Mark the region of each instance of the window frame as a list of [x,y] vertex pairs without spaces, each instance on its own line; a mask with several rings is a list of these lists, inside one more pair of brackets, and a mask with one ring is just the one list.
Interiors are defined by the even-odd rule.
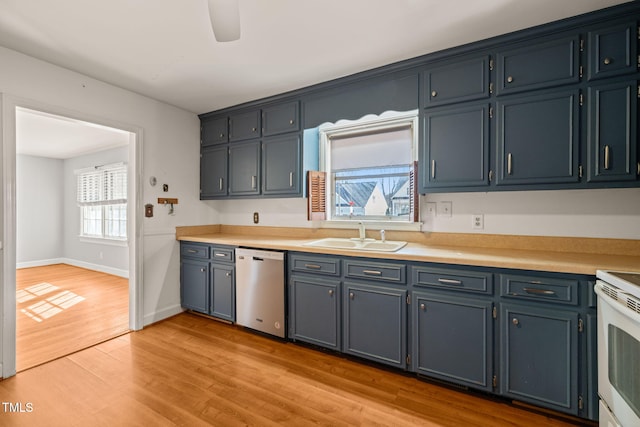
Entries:
[[[77,201],[80,212],[79,219],[79,237],[81,241],[90,242],[110,242],[117,245],[124,245],[128,244],[129,229],[128,208],[128,168],[126,163],[121,162],[102,166],[98,166],[76,170]],[[124,237],[111,234],[107,235],[108,223],[114,220],[107,215],[108,210],[113,207],[124,208],[124,217],[116,220],[124,224]],[[87,207],[99,208],[100,214],[99,224],[100,234],[88,234],[86,226],[86,212]],[[113,186],[106,188],[108,182],[114,183],[106,177],[114,171],[124,176],[124,184],[118,189]],[[99,177],[97,186],[89,191],[80,183],[83,178],[91,175]],[[114,198],[113,193],[123,189],[124,186],[124,198]]]
[[[409,220],[396,218],[389,216],[363,216],[355,215],[348,217],[335,216],[335,180],[332,172],[331,159],[331,138],[355,136],[370,133],[380,133],[405,128],[411,128],[411,152],[412,164],[408,165],[411,169],[418,160],[419,118],[418,110],[403,112],[386,112],[380,115],[368,115],[356,120],[341,120],[335,123],[326,123],[318,127],[319,135],[319,168],[326,173],[325,207],[326,219],[321,222],[325,226],[340,228],[351,228],[360,222],[366,222],[368,227],[404,230],[420,230],[422,225],[419,219],[415,221],[409,215]],[[419,195],[415,197],[413,209],[419,209]]]

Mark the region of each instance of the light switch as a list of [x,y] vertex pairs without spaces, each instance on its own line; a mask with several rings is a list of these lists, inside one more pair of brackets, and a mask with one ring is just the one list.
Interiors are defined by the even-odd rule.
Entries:
[[443,217],[451,217],[452,215],[452,202],[448,201],[441,201],[443,202],[438,202],[437,207],[437,215]]

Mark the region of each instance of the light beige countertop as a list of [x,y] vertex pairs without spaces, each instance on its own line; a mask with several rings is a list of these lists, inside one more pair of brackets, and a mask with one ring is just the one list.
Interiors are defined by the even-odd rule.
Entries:
[[[273,227],[212,225],[176,227],[176,239],[186,241],[270,249],[394,260],[417,261],[450,264],[519,269],[593,275],[599,270],[640,271],[640,240],[496,235],[449,233],[387,232],[387,240],[403,240],[409,242],[405,247],[395,252],[381,252],[312,247],[301,245],[326,237],[355,237],[356,230],[317,229]],[[367,237],[378,238],[375,231],[368,231]]]

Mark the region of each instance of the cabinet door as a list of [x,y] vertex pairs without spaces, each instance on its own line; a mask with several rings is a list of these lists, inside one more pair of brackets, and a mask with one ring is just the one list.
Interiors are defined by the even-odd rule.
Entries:
[[624,81],[615,83],[590,87],[588,93],[589,107],[588,140],[588,165],[590,181],[618,181],[635,180],[638,172],[637,160],[637,85],[635,81]]
[[209,262],[184,258],[181,261],[181,306],[185,308],[204,313],[207,313],[209,308]]
[[238,195],[256,195],[260,193],[260,141],[252,141],[250,142],[231,144],[229,146],[229,195],[233,196]]
[[341,302],[340,295],[340,282],[335,280],[326,280],[304,276],[291,276],[289,288],[290,306],[290,336],[297,340],[303,341],[339,351],[341,347],[340,318]]
[[229,142],[256,138],[260,136],[260,111],[256,110],[247,113],[237,114],[229,117]]
[[228,180],[228,147],[225,145],[206,148],[201,151],[200,164],[200,198],[205,199],[227,195]]
[[590,31],[588,35],[589,80],[633,73],[637,71],[637,27],[635,21],[632,21]]
[[423,106],[428,107],[485,98],[489,97],[489,56],[480,56],[437,67],[430,68],[423,73]]
[[577,414],[578,408],[578,314],[574,312],[512,304],[501,304],[501,381],[503,394],[518,399],[563,412]]
[[577,34],[559,38],[530,41],[515,48],[500,52],[496,55],[497,63],[497,94],[499,95],[575,83],[579,82],[579,39]]
[[345,282],[343,289],[343,304],[344,310],[343,323],[343,351],[347,353],[404,369],[406,368],[406,291],[378,286],[361,285]]
[[203,119],[201,122],[201,146],[208,146],[214,144],[224,143],[228,141],[228,119],[225,115],[224,117],[209,119]]
[[234,267],[230,265],[211,264],[211,279],[212,277],[211,291],[210,314],[223,319],[231,321],[235,321],[235,290]]
[[546,93],[527,97],[515,97],[497,102],[497,184],[540,184],[577,182],[579,179],[578,168],[579,120],[578,102],[579,96],[577,91],[563,91]]
[[262,192],[266,195],[293,195],[300,194],[301,190],[301,139],[298,133],[292,135],[278,136],[264,139],[262,145]]
[[428,110],[424,116],[423,128],[424,136],[421,142],[423,146],[419,151],[421,157],[420,192],[427,193],[433,188],[480,186],[488,185],[489,145],[489,105],[484,103],[471,106],[465,106],[443,110]]
[[413,317],[413,365],[416,372],[471,387],[492,392],[493,360],[493,339],[492,302],[479,299],[471,299],[418,292],[414,292],[412,305]]
[[280,104],[267,107],[262,110],[262,122],[263,136],[269,136],[278,134],[298,131],[300,130],[299,109],[299,101],[295,101],[284,104]]

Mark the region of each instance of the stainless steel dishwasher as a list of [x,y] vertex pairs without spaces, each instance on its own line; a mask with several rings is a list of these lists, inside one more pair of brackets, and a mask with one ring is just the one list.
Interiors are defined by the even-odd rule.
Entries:
[[236,324],[280,337],[285,338],[286,331],[285,324],[285,289],[284,252],[236,248]]

